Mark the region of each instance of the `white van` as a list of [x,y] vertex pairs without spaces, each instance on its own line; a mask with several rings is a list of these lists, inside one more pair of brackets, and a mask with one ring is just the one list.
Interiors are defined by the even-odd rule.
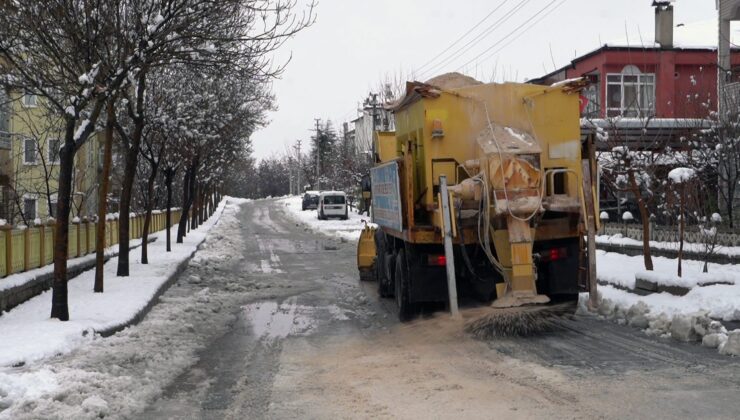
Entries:
[[325,220],[331,217],[337,217],[347,221],[348,217],[348,211],[346,195],[343,191],[324,191],[320,193],[317,211],[319,220]]

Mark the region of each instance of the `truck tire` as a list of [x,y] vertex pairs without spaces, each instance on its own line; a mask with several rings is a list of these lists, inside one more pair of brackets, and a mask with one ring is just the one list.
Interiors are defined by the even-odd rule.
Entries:
[[410,303],[409,294],[409,272],[404,249],[400,249],[397,255],[395,263],[395,298],[397,306],[399,319],[402,323],[412,319],[414,312],[412,304]]
[[375,277],[378,284],[378,292],[381,297],[389,297],[388,285],[389,281],[387,277],[387,272],[386,267],[387,263],[386,258],[386,244],[384,234],[379,228],[375,233],[376,254],[377,254],[374,267]]
[[395,266],[395,263],[397,255],[393,252],[386,252],[384,258],[384,265],[385,275],[383,281],[379,285],[379,296],[386,298],[394,297]]

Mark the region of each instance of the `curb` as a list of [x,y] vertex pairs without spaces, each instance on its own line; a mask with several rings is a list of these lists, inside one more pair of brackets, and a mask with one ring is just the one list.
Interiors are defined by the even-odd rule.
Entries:
[[[159,301],[160,297],[178,280],[180,276],[185,270],[195,254],[200,250],[208,235],[197,245],[195,250],[186,258],[178,264],[174,272],[164,281],[153,295],[147,304],[143,307],[132,317],[128,320],[114,326],[94,331],[102,337],[109,337],[129,327],[140,323]],[[212,228],[218,225],[224,209],[221,209],[217,219]],[[212,216],[216,216],[216,212]]]

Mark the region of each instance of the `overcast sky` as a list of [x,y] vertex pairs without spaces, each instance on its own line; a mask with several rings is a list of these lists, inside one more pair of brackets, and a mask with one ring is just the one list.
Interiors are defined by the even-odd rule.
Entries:
[[[435,75],[451,71],[460,71],[483,81],[490,81],[494,73],[498,82],[504,79],[522,81],[542,75],[566,64],[574,57],[595,49],[607,41],[643,35],[645,42],[653,41],[654,11],[651,0],[331,0],[319,0],[316,23],[286,44],[275,59],[283,61],[292,54],[292,59],[282,77],[273,86],[279,110],[270,114],[271,124],[253,135],[253,149],[257,159],[283,153],[299,138],[307,145],[314,118],[330,119],[338,125],[355,117],[358,103],[388,75],[415,75],[418,80],[426,80]],[[674,14],[674,24],[716,19],[715,0],[676,0]],[[445,51],[455,41],[490,13],[489,17],[461,41]],[[421,67],[444,51],[442,55],[426,67]],[[298,0],[304,4],[309,0]]]

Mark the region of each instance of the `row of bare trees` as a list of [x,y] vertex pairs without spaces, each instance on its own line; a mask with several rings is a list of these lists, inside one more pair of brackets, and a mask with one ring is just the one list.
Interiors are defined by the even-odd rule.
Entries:
[[[100,179],[98,210],[99,217],[105,216],[113,149],[119,150],[122,162],[119,197],[120,239],[117,276],[129,275],[129,236],[128,215],[131,210],[137,174],[147,180],[142,199],[150,216],[158,179],[163,178],[167,196],[171,198],[174,177],[182,177],[183,215],[178,227],[178,242],[184,237],[188,214],[195,228],[203,213],[188,211],[202,206],[219,186],[230,164],[246,156],[250,134],[264,122],[264,111],[273,106],[268,83],[282,72],[285,63],[274,63],[271,56],[283,43],[313,22],[313,4],[299,10],[293,0],[52,0],[45,2],[0,2],[0,72],[7,89],[36,94],[42,107],[61,120],[54,258],[54,274],[51,317],[69,320],[67,297],[67,244],[75,154],[95,132],[102,132],[105,139],[103,173]],[[95,291],[103,292],[102,249],[98,249],[99,266],[96,272]]]

